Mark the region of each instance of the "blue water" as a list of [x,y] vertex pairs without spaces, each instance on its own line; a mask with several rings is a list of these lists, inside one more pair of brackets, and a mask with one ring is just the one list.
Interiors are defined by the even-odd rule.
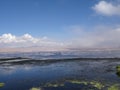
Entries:
[[[3,61],[0,61],[0,82],[6,83],[5,84],[5,86],[1,88],[0,89],[1,90],[30,90],[30,88],[35,87],[40,87],[45,84],[49,82],[63,82],[67,80],[75,80],[73,79],[79,80],[98,81],[100,82],[109,84],[120,83],[120,79],[119,75],[116,74],[116,66],[120,64],[120,60],[91,60],[93,59],[87,60],[77,60],[77,61],[73,59],[71,62],[71,60],[58,62],[45,62],[29,63],[29,60],[28,63],[10,63],[15,61],[11,61],[13,60],[7,62],[1,63]],[[20,57],[33,59],[37,60],[46,59],[44,60],[51,59],[58,59],[80,57],[119,57],[119,52],[114,52],[110,53],[104,52],[91,52],[93,53],[87,52],[75,52],[77,53],[71,52],[35,52],[33,53],[2,53],[0,54],[0,58]],[[47,90],[61,90],[59,89],[44,89]],[[20,61],[18,60],[20,59],[16,59],[16,62]],[[68,89],[63,89],[64,87],[61,89],[64,90],[68,90]],[[71,84],[67,86],[70,87]],[[68,88],[70,89],[69,90],[74,90],[72,89]],[[19,60],[23,60],[25,59],[21,59]]]
[[2,88],[0,88],[0,90],[30,90],[30,88],[35,87],[39,87],[44,83],[57,81],[58,82],[62,80],[76,79],[85,80],[95,80],[107,83],[118,83],[120,82],[120,78],[116,74],[115,66],[119,64],[120,64],[120,61],[110,61],[106,60],[98,61],[91,61],[93,60],[86,61],[82,60],[84,61],[73,61],[52,63],[42,64],[30,64],[20,65],[6,64],[2,64],[0,67],[0,82],[4,82],[5,84],[6,85]]
[[113,58],[120,57],[120,51],[118,50],[114,50],[112,51],[71,51],[57,52],[31,52],[17,53],[18,52],[12,53],[0,53],[0,58],[15,57],[23,57],[37,59],[56,59],[61,58],[59,59],[64,58],[75,58],[76,56],[76,58],[80,57],[78,58],[85,57],[86,58],[87,57],[91,58],[96,57],[98,58],[101,57],[109,58],[107,57]]

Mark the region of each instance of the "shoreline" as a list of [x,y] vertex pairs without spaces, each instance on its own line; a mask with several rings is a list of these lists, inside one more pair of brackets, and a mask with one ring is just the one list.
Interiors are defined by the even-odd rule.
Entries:
[[64,62],[77,61],[105,61],[103,60],[112,61],[116,61],[120,60],[120,58],[71,58],[57,59],[35,59],[27,58],[18,57],[14,58],[1,58],[0,60],[0,64],[7,64],[5,63],[10,64],[21,64],[19,65],[24,64],[47,64],[51,63]]

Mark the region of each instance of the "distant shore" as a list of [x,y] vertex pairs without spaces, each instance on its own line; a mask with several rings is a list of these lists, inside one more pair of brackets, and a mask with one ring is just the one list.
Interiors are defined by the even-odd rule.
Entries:
[[116,61],[120,60],[120,58],[114,57],[116,58],[101,58],[103,57],[99,58],[70,58],[56,59],[37,59],[25,58],[21,57],[18,57],[14,58],[0,58],[0,64],[6,64],[4,63],[11,64],[38,64],[43,63],[41,64],[45,63],[43,64],[48,63],[62,62],[76,61],[96,61],[107,60],[110,61],[108,60],[112,61]]

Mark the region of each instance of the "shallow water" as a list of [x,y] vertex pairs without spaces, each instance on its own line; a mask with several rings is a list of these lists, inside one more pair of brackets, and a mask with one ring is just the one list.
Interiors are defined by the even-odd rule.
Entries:
[[[78,89],[82,90],[82,88],[82,87],[86,87],[82,85],[81,84],[76,86],[76,85],[69,83],[66,82],[68,81],[77,80],[81,81],[85,81],[89,82],[93,81],[100,82],[108,86],[109,86],[116,83],[120,83],[120,78],[116,73],[116,66],[120,64],[120,61],[118,60],[94,60],[90,59],[92,60],[72,60],[66,62],[66,61],[53,62],[41,63],[43,62],[19,64],[15,63],[10,63],[8,62],[0,64],[0,82],[4,82],[5,84],[5,86],[1,88],[0,89],[1,90],[30,90],[30,88],[35,87],[43,87],[45,88],[42,90],[68,90],[69,87],[69,90],[74,90],[78,87]],[[54,88],[50,87],[45,87],[47,83],[64,83],[65,85],[61,87]],[[84,89],[83,90],[89,90],[88,88]],[[92,90],[96,90],[98,89],[93,88]],[[104,88],[103,90],[105,90]]]
[[4,58],[9,57],[9,58],[14,57],[23,57],[35,59],[56,59],[61,58],[59,59],[66,58],[71,58],[80,57],[78,58],[84,57],[82,58],[87,57],[91,58],[96,57],[98,58],[103,57],[107,58],[110,57],[110,58],[119,57],[120,59],[120,50],[107,50],[103,51],[105,50],[97,51],[98,50],[90,51],[81,51],[77,50],[79,51],[66,51],[56,52],[58,51],[54,52],[26,52],[22,53],[24,52],[18,53],[20,52],[10,53],[0,53],[0,58]]

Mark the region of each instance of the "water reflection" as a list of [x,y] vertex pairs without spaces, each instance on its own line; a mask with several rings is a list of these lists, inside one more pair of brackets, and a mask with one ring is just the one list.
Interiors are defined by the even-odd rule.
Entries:
[[[5,87],[4,87],[0,90],[27,90],[33,87],[39,87],[49,82],[64,82],[65,80],[69,80],[74,79],[79,80],[77,79],[84,81],[84,80],[91,81],[95,80],[96,81],[100,81],[104,83],[113,83],[120,82],[119,78],[115,73],[116,71],[115,66],[118,64],[120,64],[120,61],[111,61],[105,60],[97,61],[87,60],[89,61],[79,60],[75,61],[71,61],[63,62],[65,61],[57,62],[51,62],[43,63],[45,62],[40,63],[20,64],[16,63],[16,64],[11,63],[7,64],[6,63],[1,65],[0,68],[0,82],[4,82],[5,83]],[[67,84],[68,86],[72,84],[69,83],[69,85]]]

